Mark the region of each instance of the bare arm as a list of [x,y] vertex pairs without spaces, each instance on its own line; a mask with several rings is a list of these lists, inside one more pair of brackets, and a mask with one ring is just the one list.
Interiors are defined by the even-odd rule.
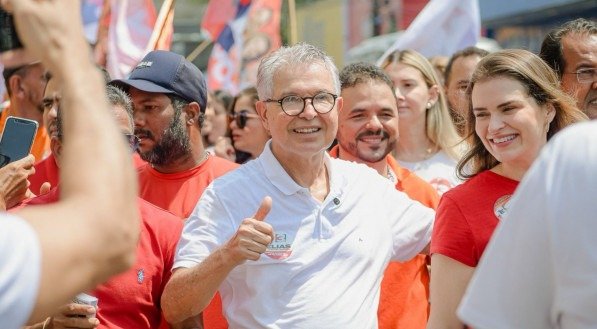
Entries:
[[78,293],[93,287],[113,275],[127,269],[133,262],[139,226],[136,198],[136,178],[130,156],[112,118],[105,96],[102,78],[90,59],[90,50],[83,36],[79,1],[2,0],[2,4],[12,6],[18,31],[27,52],[41,59],[44,64],[63,85],[63,99],[65,138],[61,176],[61,201],[53,205],[25,208],[17,214],[30,222],[38,236],[42,252],[42,258],[39,291],[30,322],[42,320]]
[[449,257],[439,254],[433,254],[431,260],[431,274],[430,293],[431,311],[429,320],[427,325],[427,329],[462,329],[464,325],[457,317],[456,312],[467,286],[474,272],[475,268],[463,264]]
[[190,317],[197,315],[205,309],[215,294],[218,288],[230,272],[237,266],[248,260],[258,260],[260,256],[266,249],[273,239],[273,230],[270,224],[262,222],[271,209],[271,198],[266,197],[253,218],[248,218],[243,221],[236,233],[228,242],[208,256],[203,262],[192,268],[178,268],[173,274],[165,288],[161,300],[165,318],[170,323],[178,323]]

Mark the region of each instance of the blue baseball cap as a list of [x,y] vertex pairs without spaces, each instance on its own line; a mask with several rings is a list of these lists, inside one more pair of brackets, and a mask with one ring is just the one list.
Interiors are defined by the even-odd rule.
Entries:
[[204,77],[201,71],[193,64],[180,55],[169,51],[156,50],[147,54],[133,70],[127,79],[117,79],[110,82],[111,85],[119,86],[124,88],[133,87],[145,92],[155,93],[174,94],[189,102],[196,102],[200,105],[202,114],[205,112],[207,97],[207,89]]

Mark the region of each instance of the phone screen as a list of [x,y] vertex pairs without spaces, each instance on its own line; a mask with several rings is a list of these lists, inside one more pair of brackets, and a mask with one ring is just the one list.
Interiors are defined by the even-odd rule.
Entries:
[[19,160],[25,157],[30,153],[34,138],[37,130],[38,124],[36,121],[15,117],[8,117],[0,140],[0,166],[3,166],[11,162]]

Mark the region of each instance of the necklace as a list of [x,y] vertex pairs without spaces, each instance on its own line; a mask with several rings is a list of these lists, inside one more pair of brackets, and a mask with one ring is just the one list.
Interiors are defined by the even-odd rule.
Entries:
[[202,156],[198,162],[197,166],[199,166],[203,164],[208,158],[210,153],[208,151],[204,151]]

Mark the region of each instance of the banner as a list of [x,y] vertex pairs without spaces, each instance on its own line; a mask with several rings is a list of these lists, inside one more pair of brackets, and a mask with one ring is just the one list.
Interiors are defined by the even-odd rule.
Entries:
[[156,11],[154,6],[152,0],[112,0],[110,8],[110,22],[107,35],[106,58],[106,68],[113,79],[125,78],[144,56],[146,53],[146,48],[151,36],[156,20]]
[[[251,0],[242,0],[237,2],[232,12],[235,15],[222,27],[221,20],[231,16],[228,14],[217,21],[212,20],[202,26],[207,26],[206,33],[214,38],[214,44],[210,58],[208,62],[207,77],[207,82],[209,90],[215,90],[222,89],[234,94],[239,91],[240,79],[241,55],[243,39],[243,33],[247,20],[247,14],[251,4]],[[208,20],[210,12],[220,12],[229,7],[228,1],[211,0],[205,15]]]
[[282,1],[280,0],[254,0],[248,15],[248,20],[245,29],[243,46],[241,54],[241,70],[240,89],[256,85],[257,71],[260,62],[263,56],[277,49],[281,46],[280,26]]
[[456,51],[476,44],[480,37],[481,27],[478,0],[431,0],[419,14],[408,28],[378,61],[379,65],[392,51],[406,49],[413,49],[428,57],[439,55],[450,56]]
[[[212,1],[209,4],[202,27],[207,35],[214,38],[214,46],[208,63],[207,78],[209,89],[214,90],[222,89],[234,94],[246,87],[255,85],[257,68],[262,57],[273,50],[279,48],[281,43],[280,32],[280,22],[281,0],[225,1]],[[223,25],[224,19],[228,19],[227,23]]]

